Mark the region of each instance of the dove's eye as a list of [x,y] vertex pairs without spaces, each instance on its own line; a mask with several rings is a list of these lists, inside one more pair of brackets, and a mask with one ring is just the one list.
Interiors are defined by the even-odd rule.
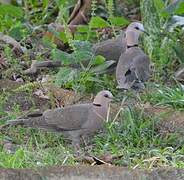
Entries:
[[139,30],[139,27],[135,27],[136,30]]
[[109,98],[109,95],[108,94],[104,94],[104,98],[105,97]]

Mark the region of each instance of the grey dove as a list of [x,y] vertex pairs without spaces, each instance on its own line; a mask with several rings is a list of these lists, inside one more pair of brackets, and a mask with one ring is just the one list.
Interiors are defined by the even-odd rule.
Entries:
[[97,131],[103,128],[104,120],[106,119],[108,108],[108,106],[113,97],[113,96],[110,91],[104,90],[98,93],[94,99],[93,103],[85,104],[79,104],[63,107],[65,108],[59,108],[51,110],[48,110],[42,113],[33,114],[24,119],[20,119],[8,121],[7,125],[23,125],[27,127],[39,128],[62,133],[67,137],[72,140],[72,144],[75,146],[79,146],[80,142],[80,138],[81,136],[85,137],[96,132]]
[[148,56],[144,53],[142,49],[138,47],[138,45],[139,35],[143,32],[145,32],[144,28],[142,24],[138,22],[134,22],[130,24],[126,30],[125,34],[126,42],[126,49],[124,53],[123,51],[119,59],[116,69],[116,79],[118,84],[117,88],[124,89],[128,89],[132,88],[138,90],[143,89],[144,87],[144,82],[148,80],[150,76],[150,60]]
[[[118,61],[122,53],[124,53],[126,50],[127,44],[124,31],[123,33],[122,31],[121,34],[115,38],[114,39],[110,39],[97,43],[93,45],[93,51],[95,55],[100,55],[104,57],[107,61],[109,60],[113,60],[117,62],[108,68],[108,72],[114,72],[116,68]],[[127,27],[131,27],[134,22],[133,22]]]

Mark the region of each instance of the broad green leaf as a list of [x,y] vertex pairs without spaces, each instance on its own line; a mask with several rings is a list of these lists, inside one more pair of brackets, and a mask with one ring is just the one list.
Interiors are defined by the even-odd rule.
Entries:
[[99,65],[104,63],[105,62],[105,58],[103,56],[99,55],[97,56],[96,56],[94,60],[93,60],[91,64],[94,65]]
[[66,67],[61,67],[58,73],[57,72],[55,83],[59,86],[61,86],[65,84],[66,82],[71,81],[75,78],[77,74],[77,70],[75,69],[70,68]]
[[21,7],[17,7],[12,5],[3,4],[1,5],[0,6],[0,15],[4,15],[3,16],[7,15],[17,18],[22,18],[24,15],[24,13]]
[[110,25],[108,22],[103,19],[99,17],[92,17],[89,23],[90,27],[93,28],[103,28],[111,26]]
[[184,2],[182,2],[178,5],[180,6],[175,10],[175,14],[180,15],[184,15]]
[[68,41],[67,37],[66,36],[65,32],[59,32],[58,36],[60,40],[62,40],[63,43],[67,43]]
[[107,69],[108,68],[116,62],[116,61],[111,60],[109,61],[105,61],[104,63],[90,69],[90,72],[100,74],[104,73]]
[[113,17],[109,18],[109,20],[110,21],[112,25],[117,26],[127,26],[125,25],[129,24],[129,22],[126,18],[122,17]]
[[24,26],[26,25],[21,22],[17,22],[16,25],[13,26],[10,30],[8,34],[12,37],[18,41],[20,41],[25,37],[27,36],[30,31],[29,30],[26,26]]
[[[178,9],[180,9],[180,6],[181,3],[181,7],[182,6],[183,2],[183,0],[178,0],[176,1],[173,3],[172,3],[165,8],[165,11],[171,15],[175,14]],[[182,7],[181,8],[182,10],[183,8]],[[178,11],[180,12],[181,10]]]
[[62,5],[64,5],[69,1],[67,0],[55,0],[57,4],[58,7]]
[[87,79],[86,80],[91,82],[95,82],[102,83],[103,81],[98,78],[97,78],[90,76],[85,78]]
[[49,5],[49,0],[42,0],[44,9],[47,9]]
[[21,27],[15,27],[14,29],[13,27],[9,33],[9,35],[18,41],[19,41],[23,38],[22,34]]
[[75,63],[78,62],[90,61],[90,60],[92,56],[92,52],[86,51],[80,50],[82,51],[76,51],[72,53],[72,57],[73,57]]
[[76,41],[72,41],[72,42],[76,49],[75,52],[72,53],[73,60],[74,58],[76,63],[77,62],[89,61],[93,55],[91,48],[92,50],[92,44],[90,42],[86,41],[82,41],[74,40]]
[[90,38],[95,37],[96,37],[96,33],[95,32],[90,30],[89,27],[90,26],[85,26],[83,25],[78,27],[76,32],[75,35],[75,40],[79,40],[84,41],[90,37]]
[[92,45],[89,41],[83,41],[77,40],[73,40],[72,42],[76,49],[82,51],[91,51]]
[[74,59],[73,59],[72,55],[58,49],[54,49],[52,52],[52,59],[54,60],[58,60],[62,62],[63,64],[68,65],[74,63]]
[[86,33],[76,33],[75,35],[75,39],[78,40],[84,41],[88,38],[88,34]]
[[88,32],[89,30],[89,26],[85,25],[81,25],[77,27],[77,32]]

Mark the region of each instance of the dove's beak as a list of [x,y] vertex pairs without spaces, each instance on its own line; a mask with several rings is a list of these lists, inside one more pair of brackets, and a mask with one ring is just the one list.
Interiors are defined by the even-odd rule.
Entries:
[[150,35],[147,31],[146,32],[145,30],[141,32],[145,33],[148,37]]

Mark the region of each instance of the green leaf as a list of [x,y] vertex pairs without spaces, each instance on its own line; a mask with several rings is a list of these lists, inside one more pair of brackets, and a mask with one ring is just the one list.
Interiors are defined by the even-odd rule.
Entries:
[[89,41],[83,41],[77,40],[73,40],[72,42],[76,49],[76,50],[85,51],[91,51],[92,45]]
[[85,25],[79,25],[81,26],[77,27],[77,32],[82,32],[82,33],[90,31],[89,30],[89,26]]
[[61,41],[62,40],[63,43],[67,43],[68,41],[67,37],[66,36],[65,32],[59,32],[58,37]]
[[103,81],[98,78],[97,78],[90,76],[85,78],[87,79],[86,80],[91,82],[95,82],[102,83]]
[[76,41],[72,41],[72,42],[76,49],[75,52],[72,53],[73,60],[74,58],[76,63],[77,62],[89,61],[93,55],[92,50],[92,44],[90,42],[86,41],[82,41],[74,40]]
[[105,62],[105,58],[103,56],[99,55],[97,56],[96,56],[94,60],[93,60],[91,64],[94,65],[99,65],[104,63]]
[[66,67],[61,67],[58,73],[57,72],[55,83],[59,86],[61,86],[65,84],[66,82],[71,81],[75,78],[77,74],[77,70],[75,69],[70,68]]
[[109,20],[113,26],[127,26],[125,25],[129,24],[129,22],[126,18],[122,17],[110,17]]
[[[182,12],[183,10],[182,11],[183,7],[182,8],[183,4],[182,6],[183,2],[182,1],[184,0],[177,0],[176,2],[172,3],[165,8],[165,11],[171,15],[175,14],[177,11],[177,9],[179,14],[181,10]],[[180,6],[181,4],[181,8],[180,10]]]
[[108,67],[109,67],[117,61],[109,60],[109,61],[105,61],[104,63],[90,69],[90,72],[93,73],[101,74],[105,72],[105,69],[106,71]]
[[14,25],[13,25],[8,34],[12,37],[18,41],[20,41],[25,37],[27,36],[30,31],[29,32],[29,28],[28,30],[26,26],[24,26],[26,25],[21,22],[18,22]]
[[165,5],[163,1],[164,0],[154,0],[154,5],[158,12],[160,12],[164,9]]
[[103,28],[111,26],[110,25],[108,22],[103,19],[99,17],[92,17],[89,23],[90,27],[93,28]]
[[73,57],[75,64],[76,62],[80,62],[89,61],[90,60],[92,56],[92,52],[86,51],[80,50],[82,51],[76,51],[72,53],[72,57]]
[[64,5],[69,1],[67,0],[55,0],[58,7],[62,5]]
[[43,0],[42,3],[43,1],[43,5],[44,9],[47,9],[49,5],[49,0]]
[[77,26],[77,30],[75,34],[75,40],[79,40],[84,41],[90,37],[94,36],[95,37],[96,37],[96,33],[95,32],[90,30],[89,27],[90,26],[84,25],[81,26],[81,24],[78,28]]
[[22,34],[21,29],[20,27],[15,27],[11,29],[9,33],[9,35],[18,41],[19,41],[23,38]]
[[24,12],[23,12],[22,8],[7,4],[4,4],[0,5],[0,15],[4,16],[7,15],[17,18],[22,18],[24,16]]
[[180,6],[175,10],[175,14],[179,15],[183,15],[184,13],[184,2],[182,2],[178,5]]
[[60,60],[63,64],[68,65],[74,63],[74,59],[73,59],[72,55],[58,49],[56,49],[52,50],[52,53],[51,53],[53,61],[54,60]]

